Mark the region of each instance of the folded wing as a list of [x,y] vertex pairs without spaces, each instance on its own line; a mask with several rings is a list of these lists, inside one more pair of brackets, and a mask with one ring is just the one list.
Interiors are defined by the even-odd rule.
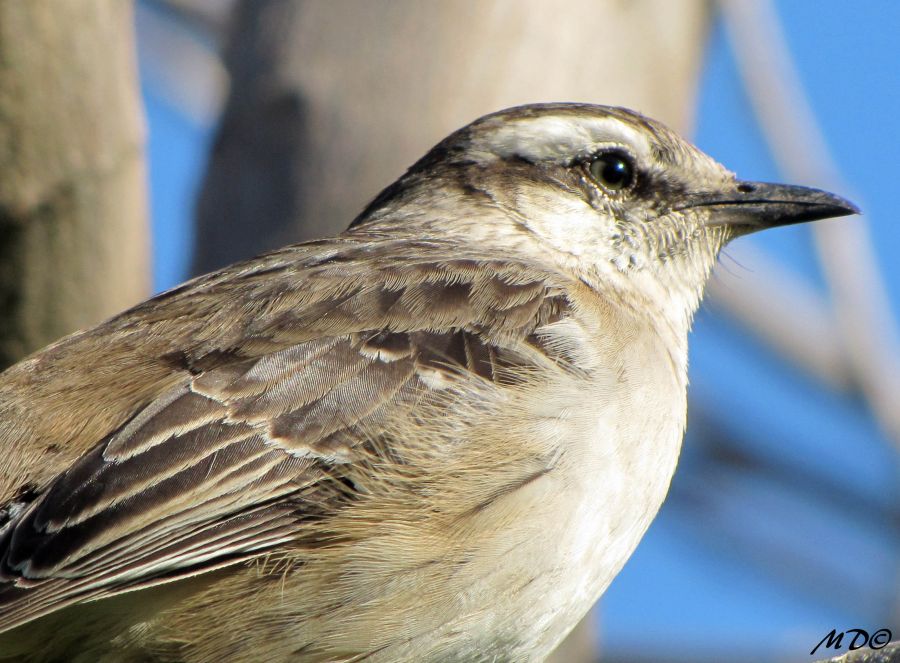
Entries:
[[143,305],[104,329],[115,347],[116,330],[166,320],[166,311],[206,297],[207,293],[257,282],[269,289],[265,309],[245,307],[252,315],[239,316],[240,302],[222,300],[237,324],[221,325],[222,310],[200,307],[192,320],[198,330],[219,329],[219,334],[195,332],[196,342],[178,355],[183,377],[155,395],[25,503],[5,505],[6,523],[0,519],[0,632],[73,603],[95,599],[204,572],[256,557],[298,538],[305,522],[351,505],[354,487],[342,480],[341,467],[358,462],[372,433],[381,430],[390,416],[450,384],[461,367],[492,380],[535,330],[558,316],[564,304],[543,277],[520,266],[454,259],[381,262],[355,249],[316,246],[298,261],[263,262],[199,282],[159,298],[156,306]]

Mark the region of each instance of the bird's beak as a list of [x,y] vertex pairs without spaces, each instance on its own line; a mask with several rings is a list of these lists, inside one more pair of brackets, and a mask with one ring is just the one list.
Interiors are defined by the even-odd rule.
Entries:
[[838,196],[818,189],[789,185],[758,182],[736,181],[723,190],[691,194],[677,209],[702,209],[707,211],[706,226],[728,225],[740,235],[768,228],[860,213],[859,207]]

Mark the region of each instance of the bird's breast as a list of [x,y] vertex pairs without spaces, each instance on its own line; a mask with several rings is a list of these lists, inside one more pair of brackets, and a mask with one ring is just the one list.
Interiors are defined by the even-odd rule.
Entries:
[[664,500],[678,458],[686,417],[684,364],[672,358],[671,348],[650,329],[626,318],[611,326],[608,321],[571,318],[549,328],[550,344],[564,348],[579,370],[554,373],[531,391],[519,392],[507,429],[511,437],[519,436],[553,451],[549,470],[509,492],[480,513],[484,531],[478,575],[484,580],[466,589],[474,598],[492,586],[498,621],[496,630],[528,634],[522,648],[539,661],[541,652],[548,653],[591,607],[632,553]]

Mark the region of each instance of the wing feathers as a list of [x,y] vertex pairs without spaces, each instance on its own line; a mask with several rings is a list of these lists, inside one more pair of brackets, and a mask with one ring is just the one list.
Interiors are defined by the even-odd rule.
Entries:
[[[296,248],[310,253],[285,264],[287,251],[199,280],[140,307],[104,328],[109,335],[151,324],[158,336],[189,330],[195,344],[171,356],[184,376],[132,411],[132,415],[50,483],[32,503],[17,511],[0,536],[0,632],[66,605],[201,572],[260,555],[302,534],[303,517],[324,515],[340,491],[323,492],[315,505],[322,513],[304,514],[300,492],[318,486],[335,464],[352,463],[367,433],[381,430],[392,413],[430,391],[445,389],[462,369],[494,381],[510,348],[534,337],[535,329],[559,316],[565,304],[544,273],[497,261],[441,260],[397,262],[395,249],[387,245],[385,254],[338,240]],[[228,288],[250,288],[236,299],[227,294]],[[115,338],[109,338],[110,361],[115,361]]]

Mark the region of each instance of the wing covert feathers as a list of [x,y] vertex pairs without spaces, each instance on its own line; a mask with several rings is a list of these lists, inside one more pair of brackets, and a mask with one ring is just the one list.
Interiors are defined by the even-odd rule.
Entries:
[[505,367],[525,362],[526,347],[536,346],[535,330],[559,318],[566,305],[548,274],[527,266],[495,260],[449,258],[426,244],[399,249],[388,242],[355,242],[340,239],[295,246],[196,280],[138,306],[92,330],[69,337],[0,375],[0,449],[17,459],[0,476],[0,632],[70,604],[199,573],[261,555],[303,538],[304,526],[352,504],[355,487],[342,470],[363,462],[375,438],[385,445],[380,454],[405,443],[386,434],[399,416],[412,416],[417,403],[433,402],[464,373],[489,382],[503,379]]

